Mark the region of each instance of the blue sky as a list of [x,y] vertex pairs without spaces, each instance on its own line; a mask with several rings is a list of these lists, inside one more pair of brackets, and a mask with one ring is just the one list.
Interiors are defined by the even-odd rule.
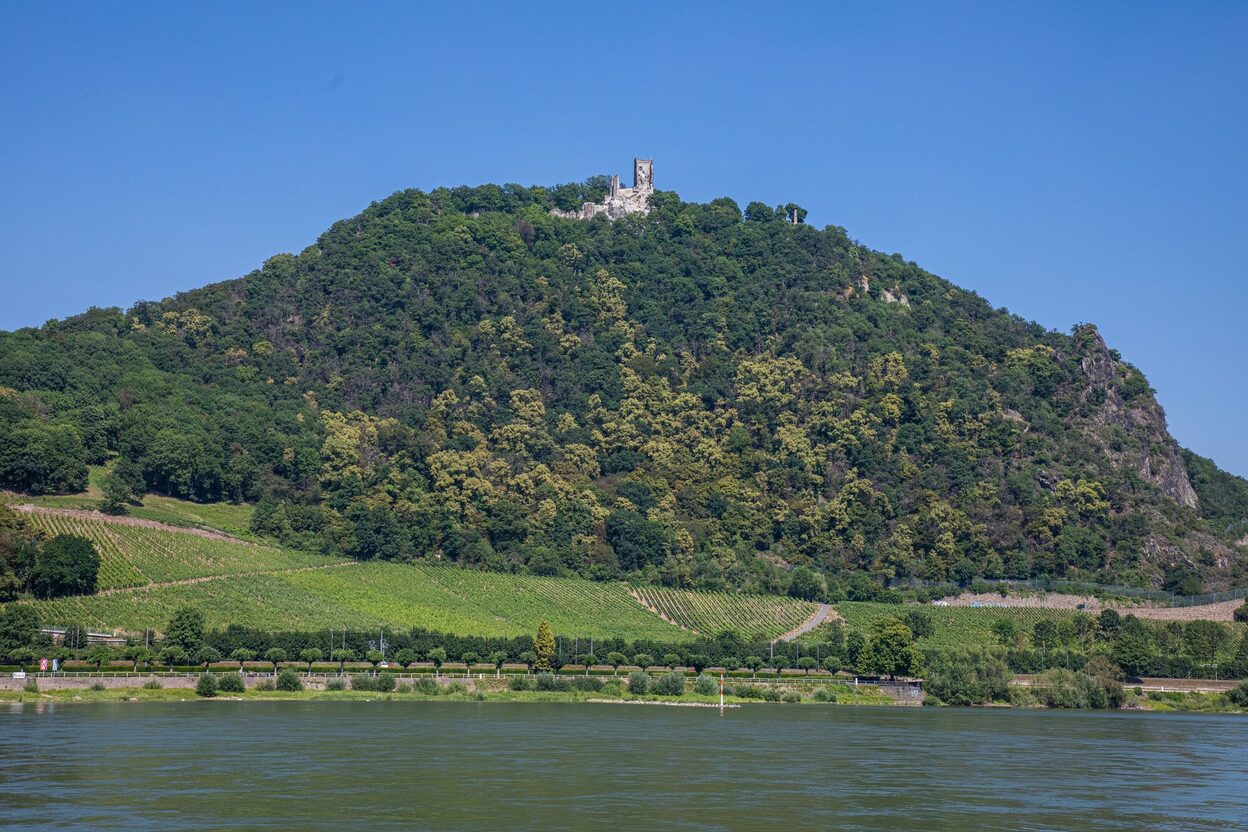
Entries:
[[7,2],[0,41],[0,328],[34,325],[96,305],[128,305],[248,272],[276,251],[300,251],[331,223],[400,188],[492,182],[555,183],[607,172],[629,173],[634,154],[656,158],[656,185],[700,201],[720,196],[800,203],[814,224],[840,224],[865,245],[904,256],[1010,310],[1056,329],[1089,320],[1150,377],[1180,442],[1248,476],[1248,445],[1240,433],[1248,407],[1248,258],[1243,250],[1248,220],[1248,3],[720,4],[439,4],[21,4]]

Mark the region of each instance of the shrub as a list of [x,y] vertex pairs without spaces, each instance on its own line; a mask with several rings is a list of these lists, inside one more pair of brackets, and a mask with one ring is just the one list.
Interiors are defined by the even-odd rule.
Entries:
[[601,679],[596,677],[582,676],[578,676],[571,679],[571,684],[574,689],[582,691],[597,692],[603,688],[605,682]]
[[142,687],[149,690],[157,690],[162,689],[163,685],[158,679],[152,678],[145,682]]
[[925,686],[928,692],[944,701],[954,705],[972,705],[1007,699],[1012,673],[1005,662],[988,651],[979,650],[975,651],[947,651],[929,657],[929,668]]
[[425,695],[435,695],[439,693],[440,687],[433,679],[423,678],[414,683],[413,687],[416,692]]
[[751,684],[737,684],[730,689],[729,694],[740,698],[755,699],[763,699],[763,691],[760,686]]
[[441,690],[448,695],[453,694],[459,694],[466,693],[467,689],[465,685],[459,682],[455,682],[450,684]]
[[694,691],[700,695],[709,696],[718,693],[718,681],[710,674],[702,673],[696,679],[694,685]]
[[301,691],[303,687],[302,681],[297,673],[290,669],[284,669],[278,676],[276,684],[277,690],[289,692]]
[[395,675],[391,673],[382,673],[375,677],[375,690],[382,692],[391,692],[395,690],[397,686],[397,681]]
[[329,679],[326,683],[325,688],[326,691],[342,691],[346,689],[346,684],[345,680],[339,677]]
[[216,678],[213,674],[208,673],[204,673],[200,675],[195,688],[197,695],[204,697],[211,697],[215,696],[218,690],[218,686]]
[[929,693],[924,696],[922,702],[923,706],[930,707],[936,707],[946,704],[938,697]]
[[228,673],[218,677],[218,690],[224,693],[243,693],[245,690],[245,685],[242,676],[236,673]]
[[26,682],[23,688],[24,691],[28,693],[39,693],[39,688],[38,683],[36,678],[30,677]]
[[1248,601],[1247,601],[1235,609],[1233,613],[1233,617],[1236,622],[1244,623],[1248,623]]
[[254,686],[254,690],[261,691],[273,691],[276,689],[274,681],[271,677],[262,679]]
[[761,694],[764,701],[773,702],[779,702],[781,699],[781,693],[779,689],[773,686],[766,686]]
[[552,672],[540,672],[535,675],[535,688],[539,691],[554,691],[558,689],[558,679]]
[[509,683],[510,689],[514,691],[525,691],[532,690],[534,686],[533,680],[524,675],[515,675],[510,678]]
[[90,685],[90,690],[95,691],[103,691],[106,689],[105,685],[101,682],[97,682]]
[[409,694],[413,692],[413,686],[407,683],[398,685],[397,692],[401,694]]
[[653,691],[657,695],[676,696],[680,696],[684,694],[685,690],[685,678],[683,674],[675,672],[671,672],[661,676],[654,682]]
[[621,689],[618,683],[614,682],[610,682],[602,686],[601,693],[605,695],[617,697],[621,695]]
[[1241,708],[1248,708],[1248,682],[1241,682],[1229,691],[1227,695],[1232,703]]
[[787,690],[782,696],[782,701],[786,703],[799,703],[803,700],[801,694],[795,690]]
[[634,671],[629,674],[628,679],[628,689],[631,694],[638,695],[646,695],[650,687],[650,676],[646,673],[638,671]]
[[831,690],[829,686],[820,686],[815,691],[813,695],[814,701],[823,702],[835,703],[837,700],[837,694]]
[[365,673],[351,675],[351,689],[357,691],[372,691],[376,690],[374,677]]

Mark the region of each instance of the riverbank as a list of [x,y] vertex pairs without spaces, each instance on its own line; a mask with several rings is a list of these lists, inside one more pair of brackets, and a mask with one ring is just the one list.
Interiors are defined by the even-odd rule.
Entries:
[[[220,693],[211,697],[198,696],[192,687],[46,687],[38,691],[0,690],[0,703],[41,704],[176,702],[389,702],[394,701],[625,704],[718,708],[719,696],[687,692],[681,696],[635,696],[611,686],[601,691],[516,691],[503,686],[487,684],[471,687],[458,682],[452,682],[431,693],[403,685],[394,691],[304,689],[297,691],[249,689],[242,693]],[[1248,714],[1248,709],[1235,706],[1223,691],[1159,691],[1128,688],[1123,710],[1139,712]],[[724,705],[734,708],[761,704],[804,705],[873,706],[905,707],[919,704],[881,694],[877,691],[836,686],[838,690],[832,695],[793,690],[792,696],[768,702],[753,697],[725,696]],[[1033,704],[994,703],[983,707],[1028,710],[1044,709]]]

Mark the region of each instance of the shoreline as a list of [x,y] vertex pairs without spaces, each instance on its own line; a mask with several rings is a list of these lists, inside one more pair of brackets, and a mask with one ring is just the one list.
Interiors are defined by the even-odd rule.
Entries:
[[[477,691],[461,690],[440,693],[306,690],[296,691],[250,690],[243,694],[220,694],[210,697],[197,696],[192,688],[152,689],[136,687],[99,689],[63,688],[37,692],[0,690],[0,704],[12,707],[114,703],[119,704],[217,702],[430,702],[605,704],[720,709],[718,697],[687,693],[681,697],[610,697],[587,695],[583,692],[484,690]],[[1175,692],[1160,699],[1133,697],[1123,709],[1089,709],[1101,713],[1248,715],[1248,709],[1234,707],[1218,694],[1198,692]],[[804,698],[799,702],[772,702],[726,696],[723,709],[740,709],[745,705],[785,707],[825,705],[835,707],[920,707],[918,703],[906,703],[880,696],[854,696],[831,701]],[[989,710],[1068,710],[1040,706],[994,702],[978,705],[960,706],[940,705],[923,708],[934,710],[961,708]]]

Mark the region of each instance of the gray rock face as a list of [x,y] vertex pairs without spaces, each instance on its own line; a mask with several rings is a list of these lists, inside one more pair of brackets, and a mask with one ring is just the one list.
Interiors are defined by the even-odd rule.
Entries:
[[567,218],[588,219],[601,215],[614,220],[633,213],[649,213],[649,198],[654,193],[653,180],[653,159],[634,159],[634,185],[630,188],[620,187],[620,176],[612,175],[610,193],[599,203],[585,202],[580,209],[575,211],[560,211],[552,208],[551,214]]
[[[1129,466],[1181,506],[1196,508],[1198,499],[1187,474],[1177,442],[1169,434],[1163,409],[1151,395],[1138,395],[1129,403],[1122,398],[1117,381],[1119,377],[1133,371],[1112,356],[1099,332],[1093,326],[1085,326],[1074,335],[1083,348],[1079,366],[1088,380],[1082,397],[1085,402],[1100,401],[1086,428],[1115,466]],[[1112,438],[1116,427],[1139,439],[1137,448],[1117,446]]]

